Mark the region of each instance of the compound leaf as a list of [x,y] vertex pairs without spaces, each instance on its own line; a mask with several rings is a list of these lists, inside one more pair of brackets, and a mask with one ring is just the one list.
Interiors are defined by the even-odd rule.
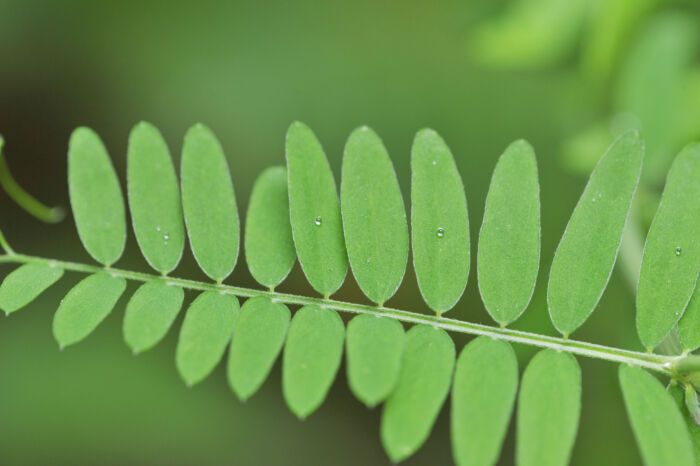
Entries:
[[643,144],[638,132],[626,132],[614,142],[595,167],[572,215],[556,251],[550,272],[547,297],[550,316],[555,327],[566,336],[574,331],[588,318],[595,308],[609,280],[617,255],[624,227],[640,175],[643,155]]
[[619,379],[628,416],[644,462],[650,466],[674,465],[679,466],[695,466],[695,461],[689,434],[682,416],[673,398],[656,378],[640,368],[626,365],[621,365],[619,371]]
[[184,298],[184,290],[178,286],[169,284],[164,280],[156,279],[142,284],[127,303],[123,325],[124,340],[135,354],[140,353],[153,347],[165,336],[181,309]]
[[70,200],[79,236],[88,253],[97,261],[105,265],[110,265],[117,261],[124,250],[126,239],[126,225],[124,201],[117,176],[104,144],[94,131],[85,127],[79,127],[73,131],[70,138],[68,156],[68,181]]
[[369,299],[381,305],[396,292],[404,276],[408,257],[408,229],[405,209],[399,185],[391,160],[381,140],[373,130],[364,126],[353,131],[346,142],[342,166],[341,205],[346,246],[352,271],[359,286]]
[[238,299],[234,296],[214,291],[207,291],[200,294],[189,306],[182,325],[176,350],[176,368],[185,382],[189,387],[199,382],[208,376],[220,361],[231,338],[239,311]]
[[54,316],[53,325],[53,334],[61,348],[79,342],[89,335],[107,316],[112,310],[123,293],[126,287],[126,282],[123,278],[113,276],[105,272],[99,272],[85,278],[72,288],[61,302]]
[[321,308],[316,305],[306,305],[295,313],[290,325],[283,357],[282,385],[284,398],[291,411],[300,418],[306,418],[322,404],[334,380],[341,362],[343,348],[344,332],[343,322],[335,310]]
[[508,343],[483,336],[479,336],[464,347],[457,361],[452,391],[451,408],[451,432],[453,456],[457,465],[492,465],[497,462],[512,412],[517,392],[518,378],[518,366],[514,351]]
[[177,178],[169,150],[160,132],[150,123],[140,122],[132,130],[129,137],[127,156],[127,191],[135,236],[143,254],[149,264],[157,271],[167,273],[173,270],[179,262],[184,249],[185,233]]
[[426,325],[417,325],[407,332],[405,348],[398,383],[384,406],[381,419],[381,439],[385,450],[393,462],[402,461],[419,449],[428,437],[449,391],[455,360],[455,350],[453,341],[443,330]]
[[252,276],[260,283],[268,287],[275,287],[286,278],[294,264],[296,257],[292,235],[289,213],[289,202],[286,169],[282,166],[269,167],[261,173],[255,182],[251,195],[246,219],[245,234],[245,254],[247,263]]
[[383,401],[393,390],[398,380],[405,341],[405,333],[401,324],[397,320],[365,314],[354,317],[348,325],[346,341],[347,363],[347,374],[349,386],[356,397],[368,406],[372,407]]
[[313,132],[304,123],[296,122],[289,127],[286,138],[286,156],[288,175],[290,217],[294,241],[301,266],[310,284],[315,290],[324,295],[331,295],[341,286],[347,274],[348,262],[344,239],[339,200],[333,175],[322,147]]
[[[676,158],[669,172],[660,204],[650,228],[645,245],[638,287],[636,304],[637,310],[637,328],[640,338],[645,346],[652,347],[660,343],[681,317],[694,291],[700,267],[700,243],[698,236],[700,229],[700,144],[692,144],[683,149]],[[694,333],[700,333],[697,326]]]
[[692,351],[700,347],[700,287],[696,283],[696,288],[692,297],[686,309],[684,314],[678,324],[678,331],[683,350]]
[[516,446],[516,463],[520,466],[556,466],[568,464],[577,431],[581,408],[581,371],[576,359],[570,354],[547,349],[536,354],[529,363],[522,377],[517,413]]
[[62,276],[64,272],[60,267],[54,267],[42,264],[25,264],[16,269],[6,276],[0,287],[0,309],[7,314],[14,312],[22,308],[34,300],[44,291],[59,280]]
[[413,143],[411,155],[411,216],[413,259],[417,279],[422,296],[430,308],[437,312],[442,313],[452,308],[463,294],[466,285],[470,267],[470,245],[467,203],[463,183],[450,150],[442,138],[432,129],[423,129],[416,134]]
[[480,231],[477,258],[478,286],[486,308],[494,320],[504,326],[516,320],[526,308],[532,297],[538,273],[540,257],[540,203],[537,164],[534,150],[530,144],[523,140],[518,140],[508,146],[496,165],[487,196],[483,222]]
[[247,300],[243,305],[236,326],[236,332],[231,344],[227,369],[228,380],[232,389],[241,400],[246,400],[254,394],[266,379],[284,344],[290,320],[290,311],[283,303],[274,302],[267,297],[260,296]]
[[186,132],[182,153],[181,168],[182,201],[185,221],[193,254],[202,270],[211,278],[220,282],[229,275],[234,268],[238,257],[240,227],[233,184],[222,147],[213,132],[203,125],[197,124]]

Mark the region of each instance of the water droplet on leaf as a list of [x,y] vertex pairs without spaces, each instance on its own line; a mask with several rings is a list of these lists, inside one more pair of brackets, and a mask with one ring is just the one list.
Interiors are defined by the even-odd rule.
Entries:
[[438,238],[443,238],[445,235],[445,229],[441,227],[437,228],[436,234]]
[[682,252],[682,250],[680,246],[677,246],[675,250],[675,254],[678,256],[680,256]]
[[319,214],[319,216],[317,216],[314,222],[316,226],[321,226],[322,222],[322,218]]

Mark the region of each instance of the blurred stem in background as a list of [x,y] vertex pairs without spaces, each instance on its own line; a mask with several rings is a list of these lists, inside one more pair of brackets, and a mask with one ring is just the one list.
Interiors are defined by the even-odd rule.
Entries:
[[[59,222],[65,218],[65,210],[61,207],[50,207],[46,206],[24,190],[16,181],[13,177],[3,153],[4,139],[0,134],[0,185],[7,194],[21,207],[34,217],[44,222],[51,223],[55,223]],[[0,233],[0,243],[3,247],[9,253],[11,249]]]

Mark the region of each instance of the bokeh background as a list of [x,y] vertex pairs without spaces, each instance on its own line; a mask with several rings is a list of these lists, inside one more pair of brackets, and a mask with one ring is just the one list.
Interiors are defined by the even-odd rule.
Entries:
[[[590,169],[616,135],[630,127],[641,128],[647,144],[644,178],[626,236],[622,256],[596,312],[573,338],[641,350],[634,328],[633,282],[643,234],[654,211],[672,155],[700,134],[700,9],[695,1],[630,0],[398,1],[191,2],[4,0],[0,2],[0,132],[5,138],[7,159],[19,183],[48,204],[67,205],[66,158],[68,136],[76,125],[89,125],[102,135],[123,181],[128,131],[140,119],[160,127],[178,163],[183,133],[195,122],[204,122],[216,132],[227,152],[240,208],[244,212],[255,176],[267,166],[284,163],[284,134],[291,121],[303,120],[317,132],[338,178],[344,141],[354,127],[368,123],[384,138],[408,203],[410,146],[416,130],[427,126],[436,129],[450,144],[465,182],[475,245],[491,172],[501,151],[515,138],[527,138],[537,150],[542,194],[542,269],[531,307],[512,327],[554,335],[545,302],[546,277],[553,253]],[[178,377],[173,362],[179,319],[163,343],[135,358],[121,339],[121,322],[131,286],[109,318],[83,343],[59,352],[51,333],[51,320],[60,299],[80,277],[71,274],[22,312],[0,320],[0,464],[235,464],[240,465],[389,464],[379,442],[379,409],[367,410],[348,390],[343,367],[323,407],[301,423],[283,406],[279,363],[259,393],[243,405],[230,393],[222,364],[206,381],[188,390]],[[572,465],[633,465],[641,463],[625,416],[614,364],[579,358],[583,371],[583,412]],[[14,248],[23,252],[89,262],[70,218],[56,225],[43,224],[23,212],[0,191],[0,225]],[[451,465],[447,402],[426,445],[405,464]],[[467,291],[450,316],[489,324],[477,290],[473,265]],[[411,270],[390,306],[427,313]],[[148,270],[131,235],[119,267]],[[281,290],[313,294],[297,265]],[[227,282],[255,287],[242,259]],[[350,274],[338,297],[366,303]],[[187,252],[177,275],[205,280]],[[500,462],[513,463],[514,433],[511,425]],[[516,346],[522,369],[534,352],[532,348]],[[469,339],[456,335],[458,350]],[[1,265],[0,278],[13,267]]]

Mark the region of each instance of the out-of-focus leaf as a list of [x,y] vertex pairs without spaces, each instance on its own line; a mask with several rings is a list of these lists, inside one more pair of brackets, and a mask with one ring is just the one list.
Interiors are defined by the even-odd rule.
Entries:
[[494,320],[505,326],[518,318],[528,305],[533,293],[538,273],[540,256],[540,203],[537,164],[533,147],[523,139],[510,144],[499,160],[494,171],[487,197],[483,221],[479,236],[477,268],[479,289],[486,308]]
[[460,466],[492,465],[497,462],[513,409],[518,385],[518,366],[514,351],[508,343],[481,335],[464,347],[457,361],[451,400],[451,427],[452,449],[455,462]]
[[99,136],[91,128],[79,127],[73,131],[69,142],[68,163],[68,181],[70,200],[79,236],[88,253],[97,261],[105,265],[110,265],[117,261],[123,252],[126,240],[126,223],[124,202],[119,182],[108,154]]
[[197,124],[189,129],[185,136],[181,164],[182,205],[192,251],[201,269],[213,280],[221,281],[229,275],[234,268],[238,258],[240,227],[233,185],[223,149],[213,132],[203,125]]
[[130,133],[127,154],[127,191],[133,226],[137,241],[148,263],[159,272],[167,273],[173,270],[179,262],[184,249],[185,235],[181,203],[177,177],[169,150],[160,132],[152,125],[142,121],[134,127]]
[[286,140],[286,154],[289,189],[290,217],[294,241],[301,266],[309,282],[315,290],[324,295],[331,295],[341,286],[347,274],[348,261],[343,233],[340,206],[335,182],[327,159],[321,145],[312,131],[304,123],[294,122],[288,130]]
[[579,365],[571,354],[547,349],[536,354],[527,366],[522,379],[517,412],[516,462],[520,466],[558,466],[568,464],[577,432],[581,408],[581,373]]
[[341,190],[341,206],[346,247],[353,274],[358,284],[367,297],[376,303],[382,304],[396,292],[404,276],[408,257],[408,228],[405,209],[398,181],[390,158],[380,138],[369,128],[364,126],[353,131],[346,144],[343,158]]
[[230,348],[227,372],[228,380],[232,389],[241,400],[246,400],[254,394],[266,379],[283,346],[290,320],[290,311],[283,303],[271,301],[268,297],[260,296],[247,300],[243,305],[236,326],[236,331]]
[[646,465],[653,466],[695,466],[694,455],[688,431],[681,414],[672,397],[655,377],[640,368],[626,365],[621,365],[619,371],[619,378],[625,404],[631,425],[640,451]]
[[405,335],[402,325],[394,319],[364,314],[355,317],[348,323],[346,342],[347,362],[347,374],[349,386],[357,398],[370,407],[374,406],[383,401],[393,390],[398,380],[405,341]]
[[54,267],[42,264],[25,264],[16,269],[5,277],[0,288],[0,309],[7,314],[14,312],[22,308],[34,300],[44,291],[59,280],[62,276],[64,272],[60,267]]
[[268,168],[261,173],[255,182],[250,198],[245,227],[245,254],[247,263],[252,276],[260,283],[268,287],[275,287],[284,280],[289,273],[296,259],[296,253],[292,236],[289,212],[289,202],[286,169],[280,165]]
[[291,411],[300,418],[306,418],[322,404],[335,378],[341,362],[343,349],[344,333],[343,322],[335,310],[323,309],[316,305],[308,305],[298,310],[291,321],[283,356],[282,385],[284,398]]
[[463,183],[450,150],[441,137],[432,129],[424,129],[417,133],[413,142],[411,157],[411,216],[413,260],[420,291],[429,307],[439,313],[445,312],[453,307],[462,295],[466,286],[470,265],[470,243],[467,204]]
[[449,391],[455,359],[455,348],[451,338],[442,330],[426,325],[417,325],[407,332],[406,342],[399,379],[396,387],[386,402],[382,413],[380,434],[384,448],[392,461],[399,462],[409,457],[420,448],[427,439]]
[[174,321],[182,306],[184,298],[184,290],[178,286],[169,284],[164,280],[157,279],[145,283],[139,287],[127,304],[124,318],[123,329],[125,341],[135,354],[142,352],[154,346],[164,337]]
[[582,67],[587,74],[599,82],[607,81],[620,59],[620,55],[631,41],[631,36],[636,30],[640,21],[650,13],[662,0],[605,0],[595,2],[584,36],[582,55]]
[[236,297],[215,291],[207,291],[200,294],[189,306],[182,325],[176,350],[176,366],[180,375],[187,385],[191,386],[199,382],[208,376],[220,361],[231,338],[239,311],[239,305]]
[[502,15],[480,25],[473,31],[468,40],[469,52],[477,61],[490,66],[509,68],[534,68],[554,64],[563,58],[573,50],[587,16],[588,4],[585,0],[517,0],[510,3],[508,8]]
[[636,302],[637,314],[637,330],[643,344],[647,347],[653,347],[660,343],[682,316],[694,291],[700,267],[700,243],[699,239],[700,225],[700,144],[692,144],[683,149],[676,158],[669,172],[660,204],[649,231],[644,249]]
[[126,281],[122,278],[113,276],[105,272],[99,272],[85,278],[69,291],[60,304],[53,321],[53,334],[59,345],[63,347],[79,342],[89,335],[107,316],[112,310],[126,288]]
[[623,64],[616,92],[616,108],[618,112],[631,112],[641,120],[641,131],[645,139],[646,151],[643,178],[646,182],[661,183],[673,157],[679,146],[686,142],[688,121],[696,121],[700,116],[699,108],[692,109],[692,119],[686,110],[687,97],[684,85],[687,73],[697,50],[698,27],[694,18],[684,13],[674,12],[655,15],[640,32],[638,38],[632,42],[628,58]]
[[637,132],[627,132],[613,143],[597,164],[574,210],[554,256],[550,272],[547,297],[550,316],[556,328],[566,336],[577,329],[593,312],[609,280],[617,255],[624,227],[639,179],[644,149],[642,141]]

